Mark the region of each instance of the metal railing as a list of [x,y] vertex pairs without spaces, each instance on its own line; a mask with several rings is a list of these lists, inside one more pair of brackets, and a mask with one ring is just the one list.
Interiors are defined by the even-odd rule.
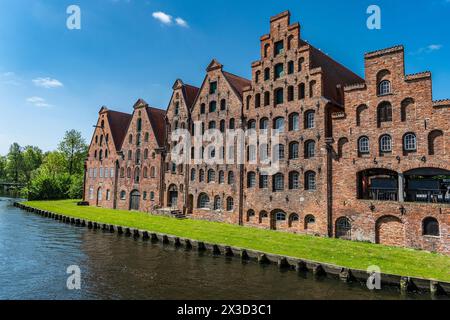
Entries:
[[371,189],[373,190],[369,190],[368,200],[383,201],[398,201],[398,192],[397,190],[387,189]]
[[407,190],[406,193],[407,195],[405,200],[408,202],[412,202],[433,203],[450,203],[450,193],[446,191],[442,190]]

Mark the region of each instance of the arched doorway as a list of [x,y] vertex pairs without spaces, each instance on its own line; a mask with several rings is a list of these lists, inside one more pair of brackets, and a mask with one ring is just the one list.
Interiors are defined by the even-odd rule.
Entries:
[[140,194],[138,190],[135,190],[130,193],[130,210],[134,210],[137,211],[139,210]]
[[385,245],[390,246],[405,246],[405,230],[403,222],[398,218],[394,216],[384,216],[379,219],[376,223],[376,243]]
[[178,199],[178,190],[176,186],[177,185],[170,185],[168,189],[168,196],[167,201],[168,207],[174,208],[172,207],[177,207]]

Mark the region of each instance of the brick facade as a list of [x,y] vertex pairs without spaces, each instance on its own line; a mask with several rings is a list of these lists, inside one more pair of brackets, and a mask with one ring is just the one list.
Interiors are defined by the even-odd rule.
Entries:
[[[90,204],[108,208],[133,209],[162,214],[176,214],[194,218],[302,233],[450,253],[450,190],[450,160],[449,138],[450,118],[450,101],[432,101],[431,72],[405,76],[404,48],[400,46],[365,54],[365,78],[361,78],[302,39],[300,24],[290,22],[290,13],[286,11],[270,19],[270,33],[260,38],[260,59],[252,63],[252,79],[248,80],[230,73],[215,59],[208,65],[204,80],[199,88],[177,80],[173,86],[173,94],[166,112],[149,107],[145,101],[140,100],[135,104],[133,114],[129,115],[102,108],[86,162],[85,198]],[[223,133],[229,129],[254,130],[258,133],[279,131],[279,142],[266,144],[260,137],[254,144],[247,135],[243,148],[245,163],[237,163],[237,145],[233,150],[227,145],[213,153],[208,148],[210,141],[203,141],[195,149],[195,136],[186,144],[183,153],[188,161],[176,164],[171,153],[182,141],[172,141],[173,132],[182,128],[192,133],[218,129]],[[261,157],[266,151],[269,156],[279,156],[279,167],[274,175],[265,175]],[[234,163],[209,165],[190,158],[201,155],[236,159]],[[258,162],[252,161],[256,153]]]

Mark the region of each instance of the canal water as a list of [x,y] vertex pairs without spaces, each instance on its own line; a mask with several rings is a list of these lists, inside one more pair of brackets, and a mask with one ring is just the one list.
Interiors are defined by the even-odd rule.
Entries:
[[[414,295],[402,296],[397,289],[388,288],[372,293],[360,284],[348,285],[332,279],[315,280],[310,276],[302,277],[291,271],[280,272],[275,266],[260,266],[254,262],[242,262],[238,259],[228,259],[139,240],[135,240],[114,234],[73,226],[25,212],[13,207],[13,200],[0,197],[0,299],[253,299],[429,299],[430,295]],[[67,279],[70,275],[66,273],[68,266],[79,265],[81,272],[81,290],[68,290],[66,285]]]

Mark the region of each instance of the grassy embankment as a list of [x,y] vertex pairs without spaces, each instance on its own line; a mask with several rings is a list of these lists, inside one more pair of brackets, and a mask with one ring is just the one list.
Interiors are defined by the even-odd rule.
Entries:
[[32,207],[82,219],[167,234],[201,241],[250,249],[275,254],[311,260],[324,263],[334,264],[345,267],[364,270],[373,265],[379,266],[384,273],[406,276],[427,278],[450,282],[450,257],[422,251],[340,240],[298,235],[267,230],[262,230],[221,223],[193,220],[181,220],[142,213],[106,209],[90,207],[76,207],[76,201],[46,201],[44,202],[27,202],[26,204]]

